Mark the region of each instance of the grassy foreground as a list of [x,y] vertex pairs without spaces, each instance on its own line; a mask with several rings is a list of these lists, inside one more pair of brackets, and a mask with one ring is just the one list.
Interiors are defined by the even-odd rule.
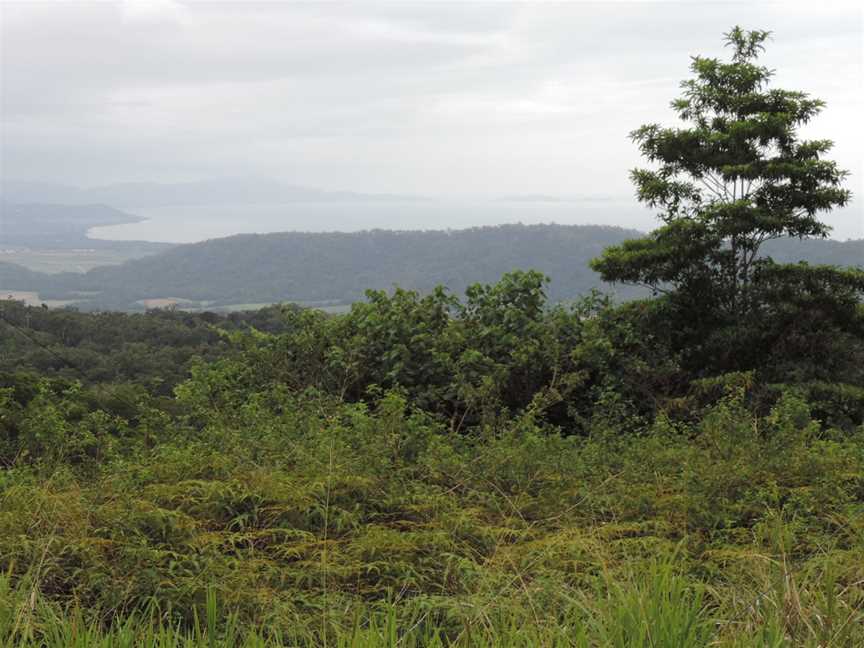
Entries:
[[[339,403],[313,393],[252,395],[244,407],[210,411],[209,420],[193,427],[165,419],[141,422],[134,437],[117,430],[96,459],[67,445],[60,459],[13,467],[0,474],[0,646],[20,646],[852,646],[864,645],[864,436],[820,430],[802,401],[786,395],[766,417],[753,416],[735,390],[690,425],[660,418],[637,436],[616,435],[614,420],[588,437],[562,437],[525,414],[476,436],[453,434],[434,418],[412,408],[398,392],[386,393],[375,406]],[[58,413],[43,404],[38,415],[50,418]]]
[[[225,303],[252,299],[240,279],[253,268],[265,302],[321,284],[307,299],[343,301],[392,275],[424,290],[370,290],[345,313],[331,316],[289,305],[248,313],[88,314],[0,304],[0,646],[422,646],[687,648],[692,647],[864,647],[864,270],[773,261],[762,244],[775,239],[826,237],[831,229],[818,216],[851,200],[843,169],[827,158],[831,141],[799,139],[799,131],[824,105],[805,93],[768,87],[774,72],[757,61],[770,32],[735,27],[723,36],[733,55],[728,62],[696,56],[673,108],[687,128],[644,125],[630,134],[650,166],[630,173],[640,201],[658,212],[663,224],[645,236],[608,247],[589,264],[605,281],[651,288],[653,297],[619,305],[595,292],[570,303],[550,303],[596,282],[578,258],[587,241],[560,238],[556,273],[567,293],[546,293],[550,280],[537,270],[510,270],[494,284],[470,284],[459,297],[442,286],[529,261],[527,245],[512,234],[563,233],[561,228],[498,227],[494,244],[441,232],[435,250],[407,232],[379,246],[376,232],[322,235],[337,246],[319,255],[303,233],[289,246],[261,247],[263,237],[239,237],[255,250],[195,266],[186,250],[113,270],[39,283],[40,291],[99,293],[94,309],[166,294],[147,288],[158,274],[173,287],[167,294]],[[6,276],[32,285],[34,274],[7,264]],[[353,239],[363,240],[359,266],[346,265]]]

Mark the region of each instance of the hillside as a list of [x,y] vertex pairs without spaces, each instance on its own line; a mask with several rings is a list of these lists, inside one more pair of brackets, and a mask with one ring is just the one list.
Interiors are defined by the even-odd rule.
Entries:
[[[96,268],[84,274],[43,275],[25,272],[10,264],[0,264],[0,286],[5,290],[37,290],[44,299],[76,299],[85,293],[89,297],[79,305],[84,308],[143,309],[140,299],[188,299],[190,308],[199,305],[214,308],[235,304],[254,304],[286,301],[326,304],[344,304],[362,299],[366,289],[388,289],[395,285],[426,293],[439,284],[459,293],[470,283],[491,281],[513,268],[536,269],[552,278],[547,294],[554,301],[573,299],[595,288],[610,290],[586,264],[606,247],[638,234],[634,231],[600,226],[531,225],[507,225],[452,231],[369,231],[354,233],[303,233],[291,232],[263,235],[241,235],[175,247],[156,255],[134,260],[121,265]],[[788,241],[774,241],[765,250],[779,262],[805,261],[858,266],[864,259],[864,241]],[[624,298],[638,294],[633,288],[618,287],[618,295]]]
[[211,306],[282,301],[348,303],[362,298],[366,289],[386,289],[396,285],[425,292],[442,283],[457,292],[472,282],[491,281],[512,268],[535,268],[554,278],[549,290],[552,300],[572,298],[600,285],[586,262],[606,247],[636,233],[631,231],[601,226],[530,226],[514,225],[453,231],[400,232],[379,230],[354,233],[282,233],[266,235],[242,235],[176,247],[161,254],[116,266],[94,269],[83,275],[42,276],[27,286],[12,285],[0,267],[0,285],[8,289],[37,290],[46,298],[83,292],[99,294],[86,306],[134,309],[136,300],[167,297],[206,302]]

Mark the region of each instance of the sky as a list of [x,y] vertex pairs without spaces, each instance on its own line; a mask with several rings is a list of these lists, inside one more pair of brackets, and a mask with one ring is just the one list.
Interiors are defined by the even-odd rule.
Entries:
[[805,129],[805,136],[834,139],[833,158],[852,173],[847,186],[864,196],[864,88],[864,15],[858,3],[796,2],[584,2],[520,4],[499,2],[183,3],[170,0],[127,2],[0,2],[2,30],[2,169],[2,178],[89,186],[128,181],[184,181],[227,176],[265,177],[317,188],[437,196],[533,195],[633,197],[627,171],[641,162],[628,133],[645,122],[675,123],[669,104],[687,76],[691,55],[725,56],[721,35],[735,24],[774,32],[762,62],[776,70],[775,86],[803,90],[827,101],[827,109]]

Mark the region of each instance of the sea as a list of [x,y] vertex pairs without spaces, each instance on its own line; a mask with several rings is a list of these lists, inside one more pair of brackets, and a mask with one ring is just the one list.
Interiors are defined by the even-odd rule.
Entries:
[[121,208],[126,212],[144,219],[138,222],[90,228],[88,235],[92,238],[107,240],[132,240],[177,243],[190,243],[244,233],[266,233],[290,231],[319,232],[351,232],[376,229],[399,230],[443,230],[517,223],[528,224],[575,224],[620,226],[644,231],[656,227],[656,221],[651,212],[634,203],[603,201],[590,202],[456,201],[434,200],[359,202],[298,202],[281,204],[176,206],[152,208]]
[[[448,230],[516,223],[535,224],[608,225],[644,231],[654,229],[660,224],[655,212],[632,200],[563,200],[537,201],[515,200],[430,200],[363,202],[358,201],[324,202],[297,202],[277,204],[176,206],[152,208],[127,207],[121,209],[142,219],[138,222],[91,228],[87,234],[92,238],[107,240],[130,240],[175,243],[190,243],[245,233],[261,234],[290,231],[317,232],[351,232],[376,229],[399,230]],[[864,238],[864,219],[861,208],[857,204],[821,217],[834,228],[831,237],[840,240]]]

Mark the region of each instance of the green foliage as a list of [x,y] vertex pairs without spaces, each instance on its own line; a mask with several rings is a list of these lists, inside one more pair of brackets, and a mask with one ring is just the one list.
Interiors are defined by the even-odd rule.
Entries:
[[660,211],[664,226],[648,237],[611,248],[592,264],[607,280],[640,283],[656,288],[670,284],[685,301],[709,305],[736,318],[757,307],[753,292],[759,264],[757,258],[763,241],[784,237],[827,237],[828,227],[819,221],[816,214],[846,204],[851,194],[839,186],[846,175],[835,163],[822,158],[833,145],[828,141],[799,141],[796,130],[818,113],[824,104],[800,92],[767,88],[773,71],[755,63],[769,32],[743,30],[736,26],[725,38],[733,50],[731,63],[695,56],[691,66],[695,77],[681,83],[685,95],[671,104],[680,118],[691,126],[684,129],[663,128],[655,124],[642,126],[631,134],[646,159],[657,164],[656,170],[639,169],[631,172],[639,200]]
[[[197,355],[207,358],[217,357],[225,346],[206,316],[163,311],[134,315],[109,312],[94,314],[26,307],[21,302],[0,301],[0,370],[3,374],[28,369],[44,375],[103,384],[134,383],[160,395],[169,395],[174,385],[185,378],[190,359]],[[243,326],[243,322],[236,317],[223,323],[224,328]]]
[[[655,338],[649,335],[642,339],[624,319],[614,315],[611,301],[595,294],[569,306],[548,307],[545,292],[546,279],[541,273],[514,271],[503,276],[497,284],[469,286],[463,301],[441,289],[425,296],[398,288],[391,294],[370,290],[367,302],[355,304],[349,313],[332,318],[312,311],[287,311],[282,333],[239,332],[230,339],[239,353],[230,353],[215,363],[193,367],[196,380],[177,389],[182,405],[201,411],[216,408],[231,417],[253,391],[266,403],[271,393],[312,389],[351,402],[368,401],[380,389],[402,388],[415,406],[446,418],[453,431],[521,411],[570,427],[572,431],[587,431],[590,408],[603,393],[624,391],[639,379],[645,392],[650,374],[662,365],[661,348],[649,347]],[[649,370],[649,360],[632,362],[628,358],[641,352],[650,353],[653,368]],[[626,364],[634,375],[616,379],[618,366]],[[613,345],[622,347],[612,361]]]
[[[855,645],[864,639],[861,589],[863,438],[823,430],[800,397],[786,392],[764,417],[751,412],[752,377],[729,378],[719,386],[724,396],[688,421],[638,416],[624,423],[638,434],[614,435],[609,428],[625,411],[596,424],[590,437],[563,436],[529,409],[516,416],[502,414],[453,434],[445,417],[420,409],[403,389],[380,391],[356,404],[306,389],[249,390],[248,383],[228,382],[240,395],[224,408],[205,406],[216,376],[202,366],[178,391],[181,399],[199,402],[192,417],[142,411],[140,421],[110,429],[109,419],[81,409],[81,392],[39,381],[14,408],[15,388],[4,390],[4,415],[14,417],[26,451],[11,454],[0,485],[0,639],[10,645],[123,645],[123,641],[157,645],[312,645],[594,646],[775,645]],[[112,441],[95,456],[87,443],[107,436]],[[273,337],[258,336],[265,348]]]
[[[636,173],[644,199],[665,204],[670,222],[651,238],[621,245],[598,262],[605,271],[675,285],[671,297],[615,304],[595,292],[566,306],[547,303],[548,279],[539,271],[512,271],[493,284],[471,284],[460,298],[444,289],[373,291],[337,317],[288,305],[223,317],[211,313],[83,314],[3,304],[0,367],[0,646],[400,646],[509,647],[864,646],[864,326],[861,271],[747,260],[762,233],[819,231],[813,213],[840,200],[835,168],[817,159],[826,146],[796,141],[789,128],[813,115],[820,105],[797,93],[763,91],[769,73],[752,62],[766,34],[732,30],[733,62],[694,59],[697,76],[675,107],[696,126],[688,131],[640,130],[645,151],[666,165],[659,174]],[[731,203],[704,201],[680,174],[702,181],[712,167],[737,188],[741,179],[758,181]],[[760,156],[770,142],[778,152],[768,161]]]
[[[826,238],[830,228],[818,219],[820,214],[847,203],[851,194],[840,185],[847,174],[825,157],[833,144],[826,140],[801,140],[797,131],[819,113],[824,104],[802,92],[768,88],[773,72],[756,61],[769,32],[733,29],[725,37],[733,52],[730,62],[696,56],[691,65],[694,77],[682,83],[683,96],[671,103],[686,128],[665,128],[651,123],[631,133],[644,156],[656,168],[634,170],[631,175],[640,201],[657,210],[663,226],[648,235],[609,248],[591,264],[607,281],[644,285],[662,294],[667,307],[660,326],[673,331],[668,344],[695,378],[729,372],[757,370],[765,382],[802,385],[828,381],[848,385],[847,394],[864,385],[861,360],[864,349],[864,314],[859,305],[864,292],[864,273],[859,269],[842,269],[832,265],[778,264],[764,254],[763,244],[782,238]],[[847,413],[826,410],[825,417],[839,422]],[[850,422],[861,423],[861,401]]]

